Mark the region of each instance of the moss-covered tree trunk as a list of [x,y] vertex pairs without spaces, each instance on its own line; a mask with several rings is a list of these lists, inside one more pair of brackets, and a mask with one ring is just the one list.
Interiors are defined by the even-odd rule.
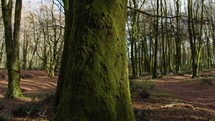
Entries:
[[20,26],[21,16],[22,0],[16,0],[15,11],[14,25],[14,29],[12,29],[12,14],[13,4],[13,0],[7,0],[9,1],[3,0],[1,0],[2,8],[3,19],[4,23],[5,35],[6,46],[7,60],[8,78],[8,88],[7,92],[6,97],[10,98],[14,98],[22,96],[21,90],[20,87],[20,74],[19,55],[19,50]]
[[64,36],[64,46],[62,56],[60,67],[60,71],[58,79],[57,87],[55,95],[55,107],[57,107],[58,106],[61,95],[63,89],[63,85],[65,78],[66,66],[69,54],[69,38],[72,27],[72,20],[73,16],[71,12],[70,15],[68,15],[69,3],[71,1],[67,0],[63,0],[64,5],[65,17],[65,23],[66,27],[65,25]]
[[200,34],[199,39],[199,44],[197,58],[197,72],[199,72],[200,68],[201,60],[202,56],[203,42],[203,37],[202,39],[203,33],[203,27],[204,13],[204,0],[202,0],[201,13],[201,21],[199,33]]
[[125,33],[126,11],[126,7],[127,5],[126,0],[116,0],[118,1],[107,0],[103,1],[99,0],[90,1],[86,0],[78,1],[80,0],[69,1],[69,8],[68,15],[74,17],[69,17],[72,23],[66,22],[66,27],[71,28],[65,35],[67,37],[69,46],[68,50],[69,50],[68,58],[62,58],[68,60],[61,60],[66,63],[65,70],[64,81],[61,95],[59,100],[58,111],[54,120],[57,121],[126,121],[135,121],[130,97],[126,54]]

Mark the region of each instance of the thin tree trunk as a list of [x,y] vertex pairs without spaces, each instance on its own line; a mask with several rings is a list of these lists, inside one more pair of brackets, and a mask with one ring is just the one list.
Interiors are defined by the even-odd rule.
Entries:
[[22,62],[23,60],[22,65],[22,69],[26,69],[27,67],[27,57],[28,53],[27,55],[28,51],[28,40],[27,42],[28,35],[26,30],[24,30],[24,35],[23,46],[22,51],[23,55],[23,59]]
[[197,66],[198,66],[196,62],[196,56],[197,58],[196,50],[195,33],[192,32],[196,31],[194,29],[193,17],[192,10],[193,12],[192,5],[193,7],[192,2],[192,0],[188,0],[188,27],[189,37],[191,49],[192,61],[192,68],[193,72],[192,74],[192,78],[198,77]]
[[203,42],[202,38],[203,30],[203,26],[204,12],[204,0],[202,0],[201,16],[201,18],[200,30],[199,45],[198,49],[197,62],[197,72],[199,72],[200,64],[202,56],[202,42],[203,44],[202,40]]
[[211,51],[211,45],[210,47],[211,43],[210,45],[210,40],[207,30],[205,32],[206,40],[207,54],[207,68],[210,69],[212,64],[212,57],[211,54],[212,56]]
[[[176,37],[175,41],[176,45],[176,73],[180,73],[181,69],[181,45],[180,30],[180,26],[179,19],[181,18],[177,17],[176,20],[176,30],[177,28],[176,33]],[[176,3],[177,8],[176,9],[176,16],[179,16],[180,15],[179,10],[180,12],[179,5],[179,0],[177,0]]]
[[[163,18],[161,18],[161,29],[162,33],[161,31],[162,35],[162,60],[163,64],[162,62],[163,68],[163,75],[166,75],[167,73],[166,57],[165,47],[166,49],[165,45],[165,41],[164,28]],[[161,16],[163,16],[163,0],[161,0]]]
[[2,40],[0,52],[0,67],[2,64],[3,58],[4,48],[5,50],[5,45],[4,40]]
[[[159,17],[157,17],[156,24],[155,32],[156,30],[155,35],[156,33],[155,38],[155,47],[154,52],[155,50],[154,55],[154,60],[153,69],[153,73],[152,78],[155,79],[157,78],[157,58],[158,44],[158,36],[159,22]],[[157,0],[157,15],[159,15],[159,0]]]

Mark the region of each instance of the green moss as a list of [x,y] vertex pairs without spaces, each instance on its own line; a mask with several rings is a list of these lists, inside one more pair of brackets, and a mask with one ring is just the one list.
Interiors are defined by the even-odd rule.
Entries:
[[8,87],[6,97],[9,98],[18,98],[23,96],[20,88],[20,76],[19,67],[16,67],[15,65],[11,65],[13,66],[8,68],[13,68],[13,69],[18,71],[13,71],[10,69],[8,69]]
[[[126,121],[135,121],[130,96],[128,80],[127,63],[126,58],[125,35],[126,6],[126,1],[123,0],[115,1],[108,0],[104,1],[97,0],[89,3],[86,1],[81,1],[75,0],[72,5],[70,12],[74,14],[72,29],[73,33],[70,34],[69,40],[71,44],[69,57],[67,65],[68,67],[65,76],[65,80],[62,97],[60,101],[59,109],[55,120],[76,121]],[[122,3],[124,7],[120,7]]]

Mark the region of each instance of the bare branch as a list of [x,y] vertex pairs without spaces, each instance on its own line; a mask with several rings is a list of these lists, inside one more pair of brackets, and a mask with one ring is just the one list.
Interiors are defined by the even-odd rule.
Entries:
[[171,18],[184,17],[188,17],[186,16],[180,16],[182,15],[178,16],[166,16],[154,15],[141,10],[134,8],[133,8],[129,6],[126,7],[132,10],[140,13],[146,15],[150,17],[154,17],[165,18]]

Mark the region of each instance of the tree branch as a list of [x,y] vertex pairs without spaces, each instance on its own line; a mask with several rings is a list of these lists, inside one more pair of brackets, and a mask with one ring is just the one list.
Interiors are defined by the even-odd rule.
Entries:
[[182,15],[178,16],[166,16],[154,15],[141,10],[134,8],[133,8],[129,6],[126,7],[132,10],[140,13],[146,15],[150,17],[154,17],[167,18],[171,18],[184,17],[188,17],[186,16],[180,16]]

